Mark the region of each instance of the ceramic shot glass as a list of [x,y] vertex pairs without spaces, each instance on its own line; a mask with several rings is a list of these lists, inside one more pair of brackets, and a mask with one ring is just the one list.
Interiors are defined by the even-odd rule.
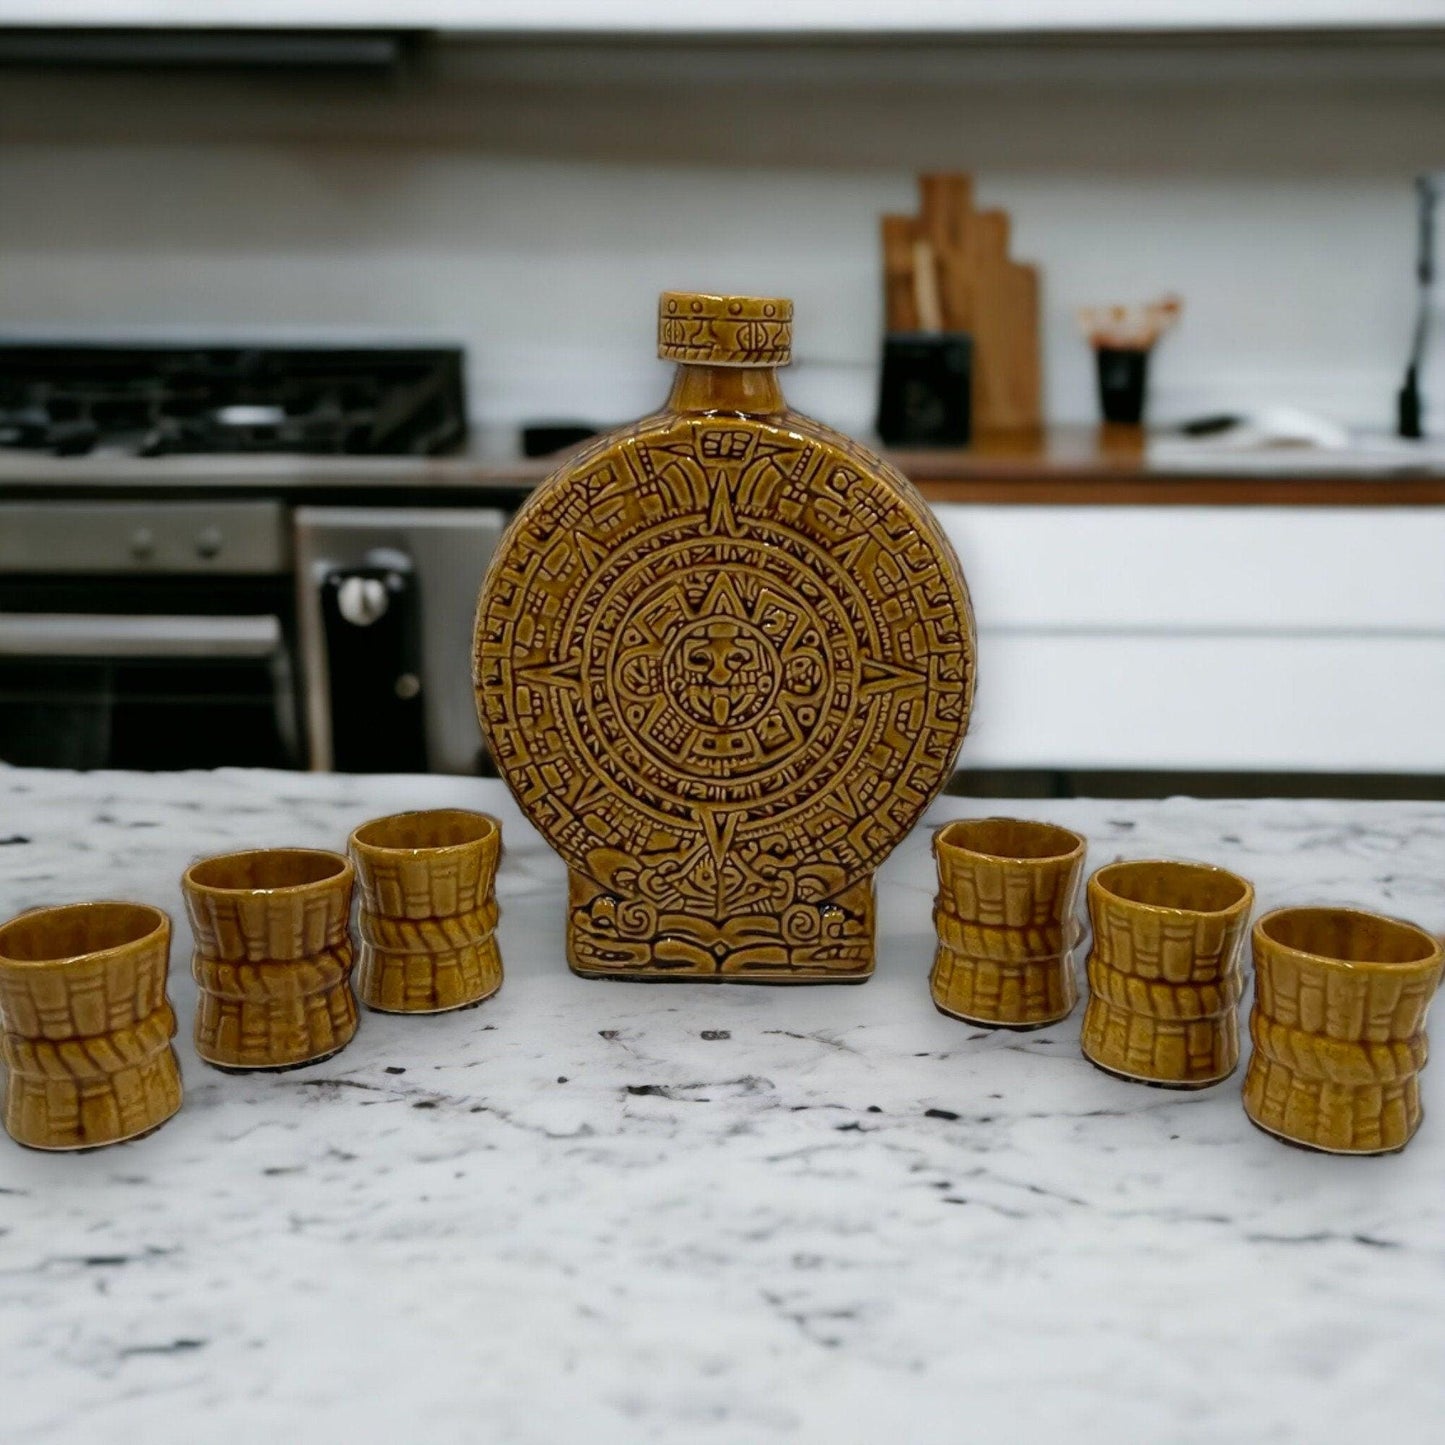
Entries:
[[953,821],[935,832],[933,844],[940,885],[933,912],[938,945],[930,981],[933,1001],[941,1012],[974,1024],[1023,1029],[1041,1027],[1067,1017],[1078,999],[1071,951],[1078,932],[1074,915],[1086,851],[1085,839],[1067,829],[1048,823],[1002,818]]
[[361,945],[356,987],[363,1003],[374,1010],[399,1013],[435,1013],[476,1005],[495,993],[502,985],[502,961],[495,934],[499,915],[494,888],[501,847],[501,825],[494,817],[458,808],[402,813],[373,820],[354,830],[349,843],[361,890],[360,931]]
[[176,1113],[182,1102],[181,1076],[172,1044],[177,1022],[166,991],[171,930],[170,917],[156,907],[128,902],[91,902],[24,912],[0,928],[0,1046],[9,1074],[4,1110],[5,1128],[18,1143],[43,1150],[77,1150],[115,1143],[151,1133]]
[[1087,1059],[1116,1076],[1165,1087],[1202,1088],[1229,1077],[1240,1058],[1237,1007],[1242,991],[1240,952],[1254,891],[1245,879],[1223,869],[1200,863],[1153,860],[1114,863],[1098,870],[1089,880],[1087,893],[1094,940],[1087,967],[1090,996],[1083,1019],[1081,1045]]
[[341,1050],[356,1032],[358,1016],[350,980],[354,953],[348,929],[354,874],[349,858],[326,850],[265,849],[212,857],[191,865],[181,881],[195,939],[193,972],[201,990],[195,1022],[195,1047],[202,1060],[227,1070],[285,1069],[323,1060]]
[[1244,1080],[1244,1106],[1249,1119],[1266,1132],[1303,1147],[1341,1154],[1380,1154],[1405,1148],[1423,1118],[1417,1076],[1427,1057],[1425,1017],[1442,972],[1441,942],[1412,924],[1371,913],[1344,908],[1282,908],[1257,920],[1252,937],[1256,991],[1249,1024],[1254,1049]]

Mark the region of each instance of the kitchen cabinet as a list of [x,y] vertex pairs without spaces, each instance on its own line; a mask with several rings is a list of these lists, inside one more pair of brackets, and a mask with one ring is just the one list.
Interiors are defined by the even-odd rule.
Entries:
[[1445,762],[1438,720],[1445,695],[1445,510],[1403,508],[996,506],[942,502],[935,507],[965,566],[978,619],[980,678],[974,725],[962,758],[967,767],[1439,773]]

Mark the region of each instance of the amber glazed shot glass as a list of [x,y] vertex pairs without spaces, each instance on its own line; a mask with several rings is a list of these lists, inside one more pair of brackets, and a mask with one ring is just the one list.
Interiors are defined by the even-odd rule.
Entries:
[[0,927],[0,1046],[9,1074],[4,1113],[5,1128],[18,1143],[43,1150],[85,1149],[135,1138],[155,1130],[181,1108],[182,1088],[177,1058],[171,1045],[177,1022],[166,992],[171,928],[169,916],[155,907],[125,902],[94,902],[29,911]]
[[1424,1021],[1442,972],[1441,942],[1413,925],[1376,914],[1344,908],[1285,908],[1263,916],[1254,926],[1252,942],[1257,987],[1249,1025],[1254,1048],[1244,1081],[1244,1107],[1251,1121],[1265,1131],[1301,1146],[1332,1153],[1375,1154],[1398,1151],[1411,1140],[1422,1119],[1417,1075],[1428,1057]]
[[343,1049],[356,1032],[358,1016],[350,981],[353,959],[349,920],[354,871],[349,858],[324,850],[268,849],[218,856],[195,863],[183,876],[182,885],[196,943],[192,970],[201,990],[195,1022],[195,1047],[202,1060],[227,1070],[285,1069],[319,1061]]
[[501,848],[501,824],[489,815],[456,809],[401,813],[371,821],[354,830],[349,842],[361,889],[360,931],[361,947],[356,986],[362,1002],[374,1010],[399,1013],[434,1013],[476,1005],[495,993],[502,985],[502,961],[495,934],[499,915],[494,889]]
[[1104,1071],[1126,1078],[1165,1087],[1200,1088],[1222,1081],[1236,1069],[1239,1056],[1238,1004],[1243,990],[1239,958],[1254,891],[1246,880],[1219,867],[1187,862],[1153,860],[1115,863],[1100,869],[1090,878],[1087,893],[1094,940],[1087,967],[1090,996],[1084,1015],[1081,1042],[1085,1056]]
[[1064,827],[1003,817],[950,822],[933,835],[940,887],[933,914],[938,943],[930,982],[933,1000],[941,1012],[972,1023],[1022,1029],[1041,1027],[1067,1017],[1078,999],[1072,957],[1076,928],[1074,914],[1086,850],[1085,839]]

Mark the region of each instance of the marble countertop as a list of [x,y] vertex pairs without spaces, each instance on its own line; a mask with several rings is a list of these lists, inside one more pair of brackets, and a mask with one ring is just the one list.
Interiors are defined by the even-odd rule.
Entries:
[[[179,1117],[146,1141],[80,1156],[35,1155],[0,1138],[0,1439],[21,1441],[525,1442],[825,1442],[1061,1439],[1080,1444],[1438,1439],[1445,1402],[1445,1067],[1423,1075],[1428,1120],[1408,1152],[1383,1159],[1345,1160],[1285,1148],[1248,1125],[1235,1079],[1202,1094],[1156,1092],[1097,1073],[1078,1053],[1079,1015],[1039,1033],[988,1032],[939,1016],[929,1002],[931,863],[921,828],[881,872],[879,974],[863,988],[652,987],[575,979],[563,965],[562,869],[493,781],[246,773],[76,775],[0,769],[0,912],[88,897],[132,897],[165,906],[177,920],[172,974],[187,1100]],[[340,847],[356,822],[393,809],[447,803],[499,812],[507,847],[499,884],[506,987],[479,1010],[420,1019],[365,1014],[355,1043],[328,1063],[280,1076],[224,1076],[199,1064],[185,1036],[195,999],[177,877],[201,853],[277,843]],[[1445,929],[1445,805],[1174,801],[1002,803],[987,810],[1053,818],[1089,835],[1092,861],[1160,854],[1218,861],[1254,879],[1261,910],[1289,901],[1353,901]],[[929,821],[983,810],[974,800],[943,799]]]

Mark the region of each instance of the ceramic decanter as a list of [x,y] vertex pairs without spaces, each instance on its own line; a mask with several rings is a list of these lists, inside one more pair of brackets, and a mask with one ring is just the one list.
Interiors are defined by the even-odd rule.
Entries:
[[947,780],[968,722],[975,676],[974,630],[967,588],[951,544],[910,482],[839,433],[787,409],[776,372],[790,360],[792,303],[778,299],[666,292],[659,307],[659,355],[680,365],[663,410],[598,440],[564,462],[519,511],[482,584],[473,673],[480,719],[493,757],[522,810],[569,866],[568,959],[577,974],[623,978],[804,983],[865,980],[874,968],[873,874]]

